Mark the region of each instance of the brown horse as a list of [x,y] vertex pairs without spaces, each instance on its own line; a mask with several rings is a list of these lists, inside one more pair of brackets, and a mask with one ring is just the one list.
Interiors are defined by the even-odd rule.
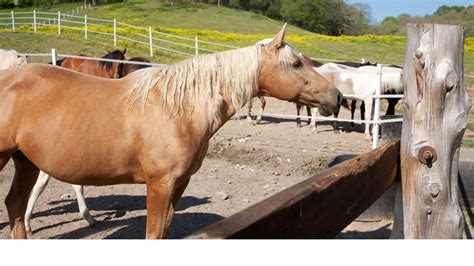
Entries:
[[[123,64],[118,62],[112,62],[96,60],[91,60],[75,58],[70,58],[66,57],[66,58],[57,61],[56,65],[74,70],[75,71],[95,76],[109,78],[120,78],[122,73],[122,68]],[[108,53],[104,56],[102,58],[106,59],[125,60],[126,49],[122,50],[124,51],[116,50]],[[88,56],[81,53],[76,53],[76,55],[83,56]]]
[[283,41],[286,29],[286,24],[271,43],[211,54],[197,56],[167,67],[143,69],[118,80],[105,79],[46,65],[32,64],[0,72],[0,171],[12,157],[16,170],[10,190],[5,201],[7,207],[13,238],[27,238],[23,219],[29,195],[38,175],[39,169],[64,182],[83,185],[109,185],[123,183],[145,183],[147,190],[147,238],[161,238],[166,235],[176,206],[192,175],[200,168],[208,148],[210,138],[239,110],[255,96],[264,95],[319,108],[324,115],[331,115],[339,106],[343,97],[335,87],[322,77],[291,48]]
[[[124,77],[131,73],[144,68],[151,67],[150,65],[138,64],[134,64],[124,63],[122,69],[121,73],[121,77]],[[148,59],[140,57],[134,57],[130,59],[127,61],[150,63],[150,62]]]

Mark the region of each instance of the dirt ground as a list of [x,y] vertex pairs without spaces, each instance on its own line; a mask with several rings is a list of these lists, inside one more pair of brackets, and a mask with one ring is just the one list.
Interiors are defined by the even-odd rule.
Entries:
[[[371,143],[364,138],[363,127],[358,125],[353,129],[346,123],[340,123],[340,131],[332,131],[332,122],[319,122],[317,132],[312,131],[306,124],[300,128],[296,127],[295,120],[264,117],[261,125],[251,125],[244,119],[235,119],[230,121],[212,138],[210,148],[202,167],[192,178],[180,202],[179,207],[175,214],[168,238],[182,238],[204,227],[231,215],[318,172],[324,168],[324,163],[332,156],[343,154],[356,154],[370,151]],[[87,226],[86,222],[80,219],[74,193],[70,185],[52,179],[38,200],[31,222],[34,238],[73,239],[141,239],[145,237],[146,215],[145,185],[119,185],[100,187],[85,187],[86,201],[92,215],[101,222],[93,228]],[[358,221],[341,233],[337,238],[388,238],[391,231],[391,221]],[[267,113],[295,114],[295,108],[293,104],[267,98]],[[0,174],[0,199],[4,200],[10,186],[14,170],[11,161]],[[5,204],[0,203],[0,238],[10,238],[10,231]],[[349,118],[349,111],[342,109],[340,117]]]

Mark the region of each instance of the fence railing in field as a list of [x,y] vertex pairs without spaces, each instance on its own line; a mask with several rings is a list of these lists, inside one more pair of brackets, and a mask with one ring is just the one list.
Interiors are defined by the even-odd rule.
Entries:
[[238,47],[207,41],[199,40],[197,36],[193,38],[180,36],[155,30],[150,27],[140,27],[121,22],[116,19],[91,18],[87,14],[81,15],[78,14],[86,8],[82,7],[69,12],[41,12],[36,10],[25,12],[14,12],[0,13],[0,27],[11,27],[12,31],[17,31],[19,26],[31,26],[36,33],[40,27],[57,28],[57,34],[61,35],[65,29],[79,31],[83,31],[84,39],[89,39],[92,34],[105,36],[111,38],[111,43],[115,48],[121,40],[122,41],[135,44],[149,50],[151,57],[158,51],[177,55],[187,57],[204,53],[212,53],[224,50],[238,48]]

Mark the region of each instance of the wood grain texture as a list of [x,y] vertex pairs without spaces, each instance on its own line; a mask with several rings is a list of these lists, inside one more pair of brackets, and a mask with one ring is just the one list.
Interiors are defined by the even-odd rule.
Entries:
[[462,235],[464,223],[456,192],[458,185],[457,179],[458,171],[459,150],[463,134],[467,125],[469,108],[471,104],[467,95],[463,78],[463,63],[464,29],[458,26],[429,24],[409,24],[407,28],[407,47],[403,77],[403,81],[405,86],[404,115],[401,144],[402,203],[403,209],[402,213],[403,229],[400,233],[406,238],[460,238]]
[[294,238],[331,238],[335,236],[380,197],[390,186],[394,182],[397,172],[399,147],[399,141],[389,140],[375,150],[353,158],[293,186],[267,199],[195,233],[187,238],[243,238],[247,239]]

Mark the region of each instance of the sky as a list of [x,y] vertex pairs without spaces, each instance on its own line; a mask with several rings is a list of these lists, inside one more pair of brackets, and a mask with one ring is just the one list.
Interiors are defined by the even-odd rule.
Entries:
[[346,0],[346,3],[350,4],[357,3],[365,3],[371,6],[372,12],[372,16],[375,20],[374,22],[378,23],[382,21],[385,17],[390,16],[396,17],[401,14],[404,13],[412,15],[423,16],[427,14],[431,14],[436,11],[439,6],[444,5],[452,6],[456,5],[459,6],[463,6],[474,5],[474,0]]

